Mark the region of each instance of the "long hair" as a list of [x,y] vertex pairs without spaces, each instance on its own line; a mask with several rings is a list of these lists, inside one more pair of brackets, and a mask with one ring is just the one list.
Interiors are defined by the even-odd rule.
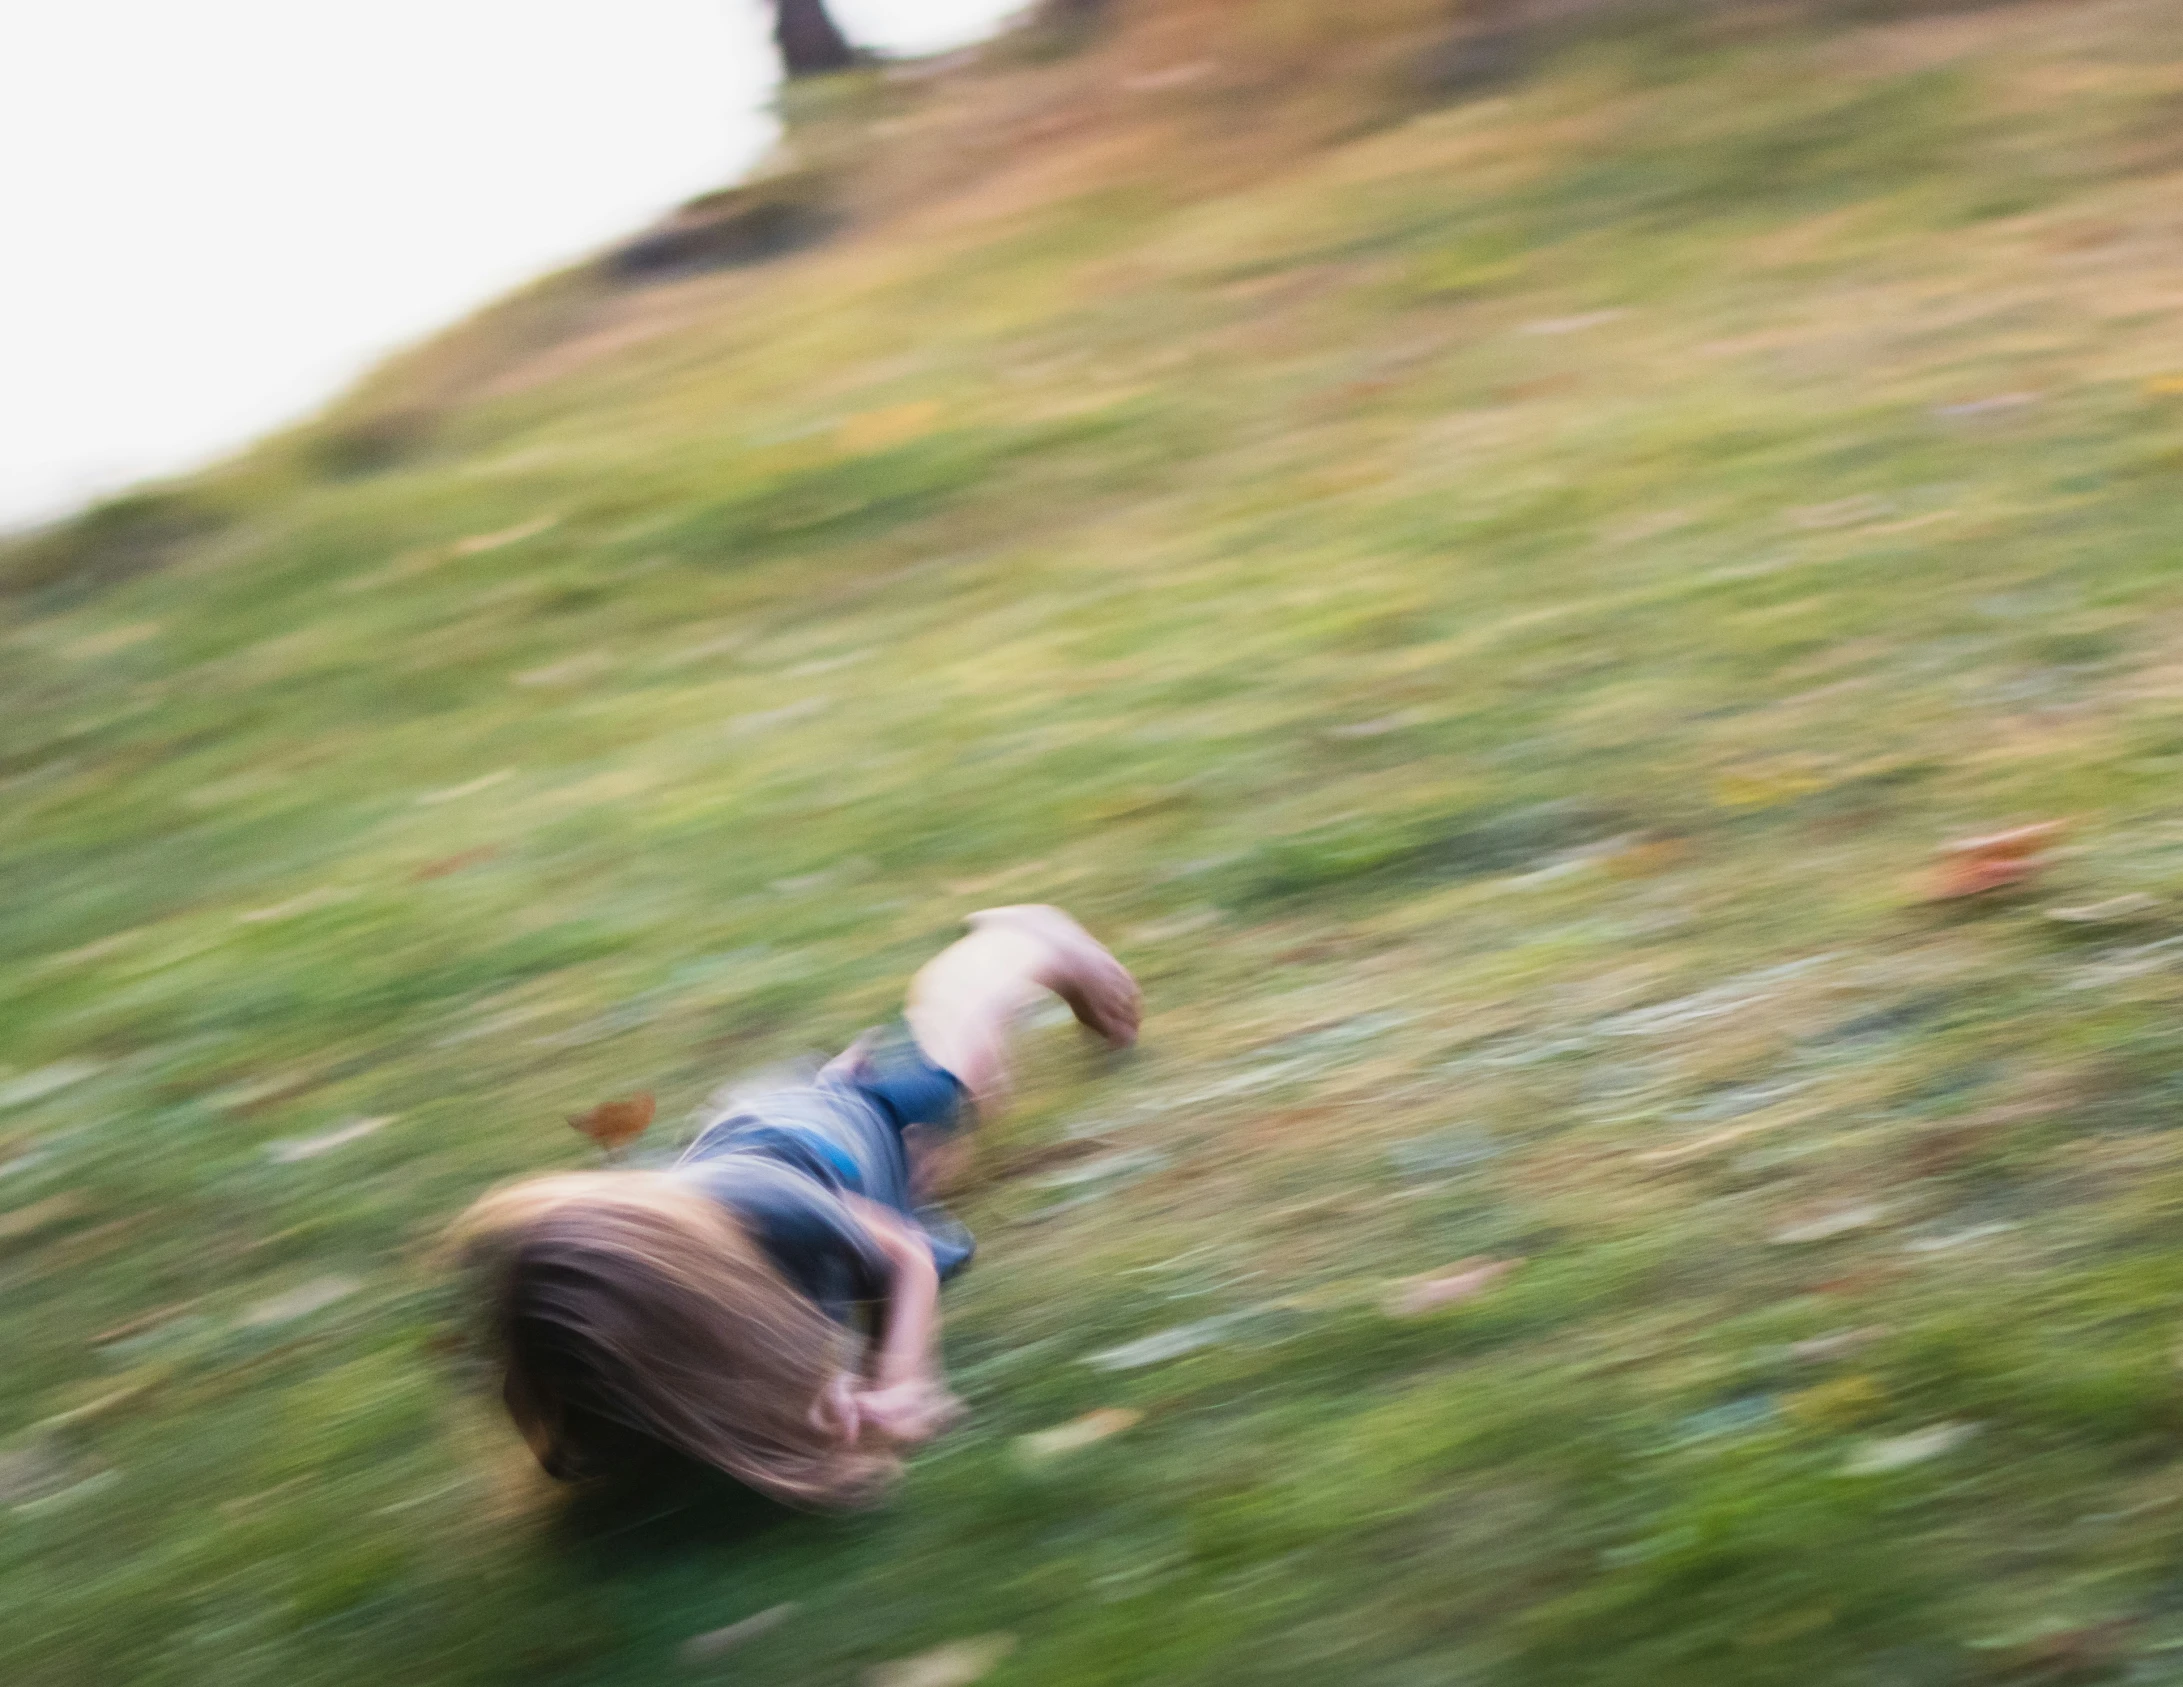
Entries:
[[791,1504],[846,1507],[875,1501],[900,1468],[893,1454],[850,1444],[817,1405],[847,1362],[845,1334],[819,1308],[791,1287],[732,1216],[703,1193],[659,1172],[617,1171],[540,1176],[486,1194],[458,1222],[452,1236],[465,1262],[482,1276],[487,1300],[486,1345],[501,1367],[506,1407],[546,1471],[562,1480],[620,1473],[663,1446]]

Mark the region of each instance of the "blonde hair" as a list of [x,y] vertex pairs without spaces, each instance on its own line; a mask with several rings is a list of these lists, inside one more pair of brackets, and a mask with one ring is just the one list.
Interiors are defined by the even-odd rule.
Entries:
[[545,1470],[565,1480],[612,1472],[662,1445],[791,1504],[848,1507],[876,1500],[900,1469],[894,1455],[848,1443],[818,1403],[847,1363],[846,1335],[818,1306],[791,1287],[734,1217],[704,1193],[660,1172],[618,1171],[544,1175],[484,1195],[458,1222],[452,1235],[464,1261],[486,1278],[488,1346],[504,1371],[502,1398]]

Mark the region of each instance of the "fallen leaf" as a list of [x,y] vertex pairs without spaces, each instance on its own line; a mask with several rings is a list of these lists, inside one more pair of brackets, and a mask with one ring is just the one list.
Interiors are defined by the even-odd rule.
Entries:
[[2156,396],[2174,396],[2183,395],[2183,372],[2154,377],[2145,382],[2145,389],[2148,394]]
[[789,1602],[770,1607],[731,1624],[691,1637],[678,1648],[678,1658],[684,1664],[693,1666],[711,1662],[777,1628],[799,1609],[797,1603]]
[[1127,1408],[1099,1408],[1058,1426],[1019,1437],[1017,1443],[1018,1452],[1029,1461],[1040,1462],[1075,1451],[1130,1429],[1142,1420],[1142,1412]]
[[1903,1435],[1869,1441],[1849,1457],[1842,1467],[1842,1474],[1849,1475],[1882,1474],[1928,1461],[1953,1449],[1977,1433],[1978,1425],[1959,1422],[1945,1422]]
[[864,1687],[965,1687],[986,1675],[1016,1648],[1015,1637],[1007,1634],[991,1634],[946,1644],[908,1658],[877,1664],[864,1671]]
[[1475,1297],[1513,1270],[1522,1261],[1478,1259],[1465,1260],[1444,1273],[1411,1278],[1393,1286],[1383,1304],[1387,1315],[1394,1317],[1416,1317]]
[[2025,882],[2050,864],[2046,851],[2065,829],[2062,821],[2046,821],[1952,842],[1941,849],[1942,863],[1926,893],[1929,901],[1950,900],[1973,896]]
[[655,1098],[651,1092],[643,1092],[631,1097],[605,1101],[584,1114],[568,1116],[568,1124],[611,1153],[640,1137],[652,1121],[655,1113]]

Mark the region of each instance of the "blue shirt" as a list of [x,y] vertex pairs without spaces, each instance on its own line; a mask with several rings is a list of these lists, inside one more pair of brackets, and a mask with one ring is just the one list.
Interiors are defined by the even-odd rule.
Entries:
[[837,1319],[847,1321],[855,1304],[885,1299],[892,1273],[886,1255],[841,1197],[858,1196],[900,1213],[927,1241],[943,1281],[967,1265],[976,1244],[941,1208],[913,1206],[903,1130],[914,1123],[952,1130],[959,1120],[965,1092],[959,1082],[910,1045],[880,1052],[852,1076],[827,1075],[739,1099],[733,1110],[704,1128],[675,1168],[738,1217],[788,1281]]

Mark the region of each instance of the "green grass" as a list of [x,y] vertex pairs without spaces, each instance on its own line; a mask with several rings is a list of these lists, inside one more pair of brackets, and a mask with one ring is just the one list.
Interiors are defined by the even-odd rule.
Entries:
[[[9,552],[0,609],[0,1674],[12,1684],[831,1682],[953,1640],[1011,1633],[1006,1683],[1948,1683],[2183,1679],[2183,1399],[2178,1390],[2183,772],[2183,356],[2174,338],[2180,48],[2168,6],[2119,0],[1730,40],[1640,27],[1571,41],[1494,97],[1419,112],[1359,83],[1341,139],[1250,153],[1254,107],[1212,71],[1134,106],[1112,91],[1132,34],[1073,58],[1009,53],[884,99],[879,112],[1084,110],[813,252],[628,294],[563,280],[432,347],[311,429]],[[1151,1011],[1142,1053],[1111,1064],[1043,1028],[962,1205],[983,1253],[948,1301],[950,1366],[975,1412],[874,1516],[772,1516],[719,1493],[666,1515],[553,1493],[449,1353],[438,1230],[493,1179],[587,1159],[562,1115],[638,1087],[660,1093],[662,1147],[712,1084],[872,1024],[967,909],[1033,898],[1070,905],[1141,971]],[[2052,815],[2072,830],[2034,888],[1947,908],[1919,900],[1933,849],[1953,836]],[[1417,1320],[1381,1310],[1391,1282],[1478,1254],[1526,1262],[1481,1298]],[[1106,1405],[1145,1414],[1126,1434],[1037,1465],[1016,1438]],[[713,1664],[677,1663],[682,1640],[788,1601],[792,1617]],[[1202,1321],[1202,1346],[1129,1370],[1088,1357]],[[1180,108],[1230,151],[1137,145]],[[2134,894],[2105,925],[2045,916]],[[381,1119],[315,1156],[269,1151]]]

